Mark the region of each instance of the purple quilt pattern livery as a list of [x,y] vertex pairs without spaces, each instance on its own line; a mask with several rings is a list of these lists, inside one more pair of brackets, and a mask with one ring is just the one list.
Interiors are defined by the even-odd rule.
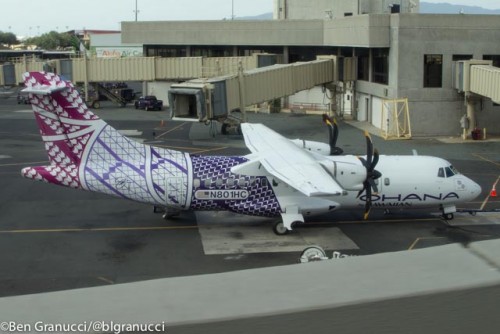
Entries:
[[245,189],[248,193],[248,197],[244,200],[201,200],[196,198],[193,191],[191,209],[198,210],[227,210],[242,214],[271,217],[279,215],[281,213],[279,204],[273,190],[266,177],[256,177],[232,174],[231,168],[247,161],[247,159],[240,157],[218,156],[191,156],[193,168],[193,178],[195,184],[200,183],[200,190],[232,190]]

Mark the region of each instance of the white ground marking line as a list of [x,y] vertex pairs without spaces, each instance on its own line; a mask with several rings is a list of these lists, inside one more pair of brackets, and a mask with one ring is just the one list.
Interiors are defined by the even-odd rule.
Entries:
[[288,235],[278,236],[272,232],[272,220],[237,215],[221,212],[197,212],[196,215],[205,255],[241,254],[291,252],[302,252],[307,246],[317,245],[327,250],[338,250],[359,249],[359,247],[338,228],[332,227],[298,228]]

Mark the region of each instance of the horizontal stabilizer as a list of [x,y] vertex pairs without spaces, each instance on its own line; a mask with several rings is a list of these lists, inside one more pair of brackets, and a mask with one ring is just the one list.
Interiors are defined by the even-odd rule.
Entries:
[[50,95],[56,92],[60,92],[65,90],[69,88],[65,86],[58,86],[60,87],[53,85],[35,85],[37,86],[28,87],[20,91],[23,93],[28,93],[40,95]]

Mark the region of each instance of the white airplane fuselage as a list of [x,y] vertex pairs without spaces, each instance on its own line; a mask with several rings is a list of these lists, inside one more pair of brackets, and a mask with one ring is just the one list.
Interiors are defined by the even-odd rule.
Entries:
[[[481,188],[475,182],[463,175],[455,172],[450,163],[440,158],[424,156],[386,156],[382,155],[376,168],[382,175],[377,181],[378,193],[372,195],[372,204],[374,208],[389,208],[446,207],[452,207],[460,203],[471,201],[480,194]],[[254,176],[263,192],[267,193],[264,202],[256,201],[255,205],[261,207],[266,204],[275,205],[275,199],[279,205],[278,210],[267,209],[265,216],[276,216],[286,211],[287,207],[296,206],[299,213],[305,216],[324,213],[340,209],[346,209],[359,208],[365,205],[367,195],[363,194],[358,197],[359,189],[344,192],[339,195],[307,196],[261,169],[262,174]],[[237,180],[245,176],[234,174],[221,173],[210,178],[216,182],[211,182],[209,187],[204,186],[205,180],[194,177],[194,183],[193,194],[209,191],[205,198],[211,205],[199,205],[199,199],[195,205],[186,202],[188,209],[221,209],[225,208],[240,213],[247,213],[240,210],[232,210],[228,203],[245,203],[244,207],[253,204],[247,202],[247,194],[260,193],[259,188],[253,188],[251,180],[239,186]],[[325,157],[330,160],[339,163],[359,164],[362,168],[360,160],[354,156],[345,156],[341,157]],[[449,171],[446,175],[446,169],[453,171],[453,176]],[[212,205],[219,201],[219,205]]]

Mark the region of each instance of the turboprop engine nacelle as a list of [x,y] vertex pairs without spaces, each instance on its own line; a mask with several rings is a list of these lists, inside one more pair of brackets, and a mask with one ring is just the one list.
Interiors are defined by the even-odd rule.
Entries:
[[328,156],[330,155],[331,151],[330,147],[328,144],[320,142],[301,140],[303,139],[294,139],[296,140],[291,140],[295,145],[305,150],[313,152],[321,155]]
[[335,160],[326,160],[320,162],[323,166],[345,190],[354,191],[359,191],[363,189],[363,184],[367,177],[366,169],[357,157],[353,156],[342,156],[340,157],[335,157]]

